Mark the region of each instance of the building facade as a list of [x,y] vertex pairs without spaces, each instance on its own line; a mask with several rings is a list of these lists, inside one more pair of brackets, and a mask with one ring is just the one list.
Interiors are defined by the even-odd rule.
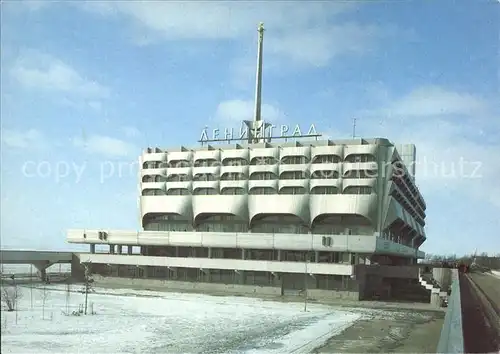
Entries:
[[[140,158],[139,202],[141,231],[97,230],[68,230],[68,242],[90,244],[90,253],[80,254],[81,262],[91,262],[95,272],[112,277],[134,278],[143,281],[160,280],[178,288],[220,289],[229,291],[280,294],[307,289],[309,296],[363,298],[363,294],[372,291],[372,283],[382,284],[382,279],[413,277],[406,272],[424,255],[419,249],[425,240],[425,202],[415,183],[415,145],[395,145],[384,139],[352,139],[339,141],[321,140],[281,143],[258,143],[208,146],[197,148],[162,149],[148,148]],[[95,244],[109,245],[109,252],[95,253]],[[134,248],[140,247],[139,253],[134,252]]]

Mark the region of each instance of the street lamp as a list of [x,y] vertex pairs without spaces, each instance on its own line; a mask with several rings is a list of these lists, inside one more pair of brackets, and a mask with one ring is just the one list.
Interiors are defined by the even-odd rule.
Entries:
[[[306,258],[304,265],[305,265],[304,280],[304,312],[307,312],[307,306],[308,288],[308,259]],[[307,253],[306,256],[307,258]]]

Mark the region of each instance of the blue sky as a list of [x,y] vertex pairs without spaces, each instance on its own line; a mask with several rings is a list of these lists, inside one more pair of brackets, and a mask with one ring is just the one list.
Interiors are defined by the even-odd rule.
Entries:
[[333,2],[195,2],[173,3],[149,2],[2,2],[1,122],[2,126],[1,248],[14,247],[52,249],[67,249],[65,230],[69,228],[139,229],[137,202],[137,158],[143,147],[156,146],[196,145],[202,128],[233,126],[252,115],[257,23],[265,22],[263,110],[264,119],[279,123],[308,125],[315,122],[318,131],[333,138],[350,137],[352,118],[357,117],[357,134],[366,137],[383,136],[397,142],[417,144],[417,182],[427,202],[427,241],[422,248],[425,252],[447,254],[478,251],[500,252],[500,121],[498,61],[498,1],[448,1]]

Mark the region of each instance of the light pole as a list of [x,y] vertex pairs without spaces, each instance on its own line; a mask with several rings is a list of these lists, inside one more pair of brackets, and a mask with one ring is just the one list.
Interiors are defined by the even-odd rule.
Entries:
[[30,268],[30,306],[32,310],[33,308],[33,275],[33,266],[31,263]]
[[89,266],[86,262],[84,265],[85,269],[85,303],[84,314],[87,315],[88,296],[89,289],[90,285],[90,273]]
[[[304,265],[305,265],[304,280],[304,312],[307,312],[307,305],[308,287],[308,271],[307,267],[308,263],[308,259],[306,258]],[[307,253],[306,256],[307,258]]]

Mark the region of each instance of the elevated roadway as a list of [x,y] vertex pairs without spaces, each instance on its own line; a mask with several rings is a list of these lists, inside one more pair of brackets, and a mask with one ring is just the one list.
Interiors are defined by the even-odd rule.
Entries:
[[74,253],[70,252],[48,251],[18,250],[0,250],[0,264],[32,264],[39,272],[40,276],[44,281],[46,278],[46,269],[54,264],[63,263],[67,263],[72,264],[74,257]]
[[73,255],[73,252],[45,251],[21,250],[0,250],[0,264],[33,264],[41,262],[48,262],[53,264],[58,263],[71,263]]

